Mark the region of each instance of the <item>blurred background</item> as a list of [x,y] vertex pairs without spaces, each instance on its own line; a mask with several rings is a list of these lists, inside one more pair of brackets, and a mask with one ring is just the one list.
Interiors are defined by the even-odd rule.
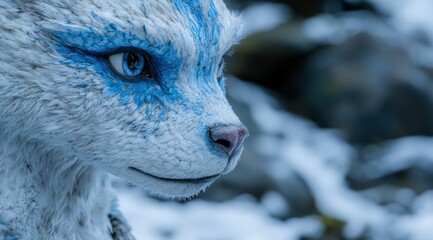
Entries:
[[433,0],[289,0],[283,1],[225,0],[230,8],[243,13],[245,25],[245,37],[227,60],[227,95],[235,111],[251,132],[243,156],[236,169],[212,185],[205,193],[190,201],[184,202],[162,201],[148,196],[136,189],[131,190],[120,183],[116,184],[121,208],[132,226],[137,239],[166,240],[250,240],[335,239],[433,240],[433,103]]

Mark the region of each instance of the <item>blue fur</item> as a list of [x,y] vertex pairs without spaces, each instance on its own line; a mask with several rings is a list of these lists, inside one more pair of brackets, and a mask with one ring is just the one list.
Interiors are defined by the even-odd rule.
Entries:
[[[129,104],[132,100],[139,108],[144,103],[169,103],[180,100],[183,98],[175,86],[174,81],[177,77],[179,73],[179,66],[181,61],[177,56],[176,51],[171,44],[153,44],[144,39],[141,39],[131,34],[118,30],[115,24],[110,24],[105,27],[103,33],[93,29],[85,30],[79,29],[79,30],[68,27],[63,31],[55,31],[50,33],[60,42],[57,50],[66,58],[63,62],[67,64],[72,65],[76,68],[87,68],[91,67],[101,76],[109,90],[108,94],[119,95],[119,100],[121,104]],[[136,82],[128,82],[123,80],[122,77],[112,71],[106,61],[104,57],[121,50],[138,49],[148,52],[152,56],[151,63],[154,68],[155,79],[146,79]],[[71,84],[81,86],[86,83],[80,82],[77,78],[78,81]]]
[[[204,86],[203,81],[214,81],[214,79],[208,79],[214,77],[217,72],[216,65],[218,60],[218,46],[221,28],[218,18],[218,12],[212,0],[211,2],[207,14],[204,14],[201,7],[203,3],[197,0],[174,0],[173,3],[177,9],[188,20],[192,35],[198,48],[198,61],[196,75],[192,77],[198,81],[198,86]],[[215,91],[219,89],[214,89]]]
[[[162,118],[166,115],[164,111],[164,106],[176,102],[180,105],[185,105],[186,99],[178,89],[175,83],[179,75],[183,62],[177,54],[176,50],[170,42],[150,42],[133,34],[124,31],[114,24],[93,13],[92,17],[97,21],[106,24],[102,30],[90,29],[75,29],[71,27],[62,27],[50,32],[59,43],[58,50],[66,59],[63,63],[71,65],[75,68],[86,69],[93,68],[105,82],[108,89],[107,94],[118,95],[120,105],[127,105],[133,101],[139,109],[145,103],[162,106],[158,119]],[[185,15],[191,27],[191,32],[198,48],[198,61],[189,81],[199,87],[203,94],[217,94],[216,91],[224,91],[223,83],[215,79],[219,69],[216,61],[220,61],[218,54],[218,45],[221,27],[218,23],[218,14],[214,2],[210,3],[209,10],[206,15],[202,11],[200,1],[189,0],[185,1],[175,0],[173,2],[177,9]],[[127,82],[111,70],[104,57],[117,52],[130,49],[138,49],[149,53],[151,57],[150,64],[153,68],[154,79],[146,79],[136,82]],[[191,103],[186,107],[188,111],[192,111],[199,115],[204,111],[200,103]],[[78,78],[70,80],[69,84],[79,87],[87,87],[86,83]],[[144,113],[149,117],[154,112],[148,109]],[[146,35],[146,29],[144,25],[142,34]]]

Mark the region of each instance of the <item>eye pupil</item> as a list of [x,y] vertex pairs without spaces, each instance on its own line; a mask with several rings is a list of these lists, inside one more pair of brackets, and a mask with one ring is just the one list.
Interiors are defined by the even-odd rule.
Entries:
[[139,60],[138,56],[134,53],[131,52],[127,54],[127,62],[128,66],[131,71],[135,71],[136,70],[138,65],[139,65]]
[[125,52],[123,58],[123,69],[127,77],[137,77],[142,75],[146,75],[147,77],[147,65],[146,58],[141,53],[137,52]]
[[138,50],[134,51],[126,51],[113,54],[108,56],[107,59],[108,63],[113,71],[122,77],[127,81],[139,81],[145,79],[152,79],[150,62],[148,60],[149,58],[147,54]]

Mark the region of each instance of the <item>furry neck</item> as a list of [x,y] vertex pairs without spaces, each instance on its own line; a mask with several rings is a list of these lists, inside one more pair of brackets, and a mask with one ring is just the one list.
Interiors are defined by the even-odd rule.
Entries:
[[76,158],[66,157],[61,153],[51,150],[47,150],[35,143],[31,143],[18,138],[11,139],[0,132],[0,218],[4,221],[23,239],[112,239],[110,233],[111,224],[108,217],[110,205],[114,198],[108,187],[109,183],[106,174],[92,166],[84,164]]

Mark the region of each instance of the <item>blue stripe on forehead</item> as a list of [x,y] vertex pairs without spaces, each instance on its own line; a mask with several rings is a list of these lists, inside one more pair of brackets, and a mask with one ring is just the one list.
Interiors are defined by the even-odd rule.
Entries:
[[218,50],[221,27],[218,18],[218,12],[214,3],[213,0],[210,0],[209,6],[206,10],[203,6],[203,1],[199,0],[173,0],[173,3],[177,10],[184,16],[196,45],[198,57],[198,67],[203,68],[212,68],[201,71],[203,75],[206,70],[212,72],[217,64],[216,62],[218,58]]

